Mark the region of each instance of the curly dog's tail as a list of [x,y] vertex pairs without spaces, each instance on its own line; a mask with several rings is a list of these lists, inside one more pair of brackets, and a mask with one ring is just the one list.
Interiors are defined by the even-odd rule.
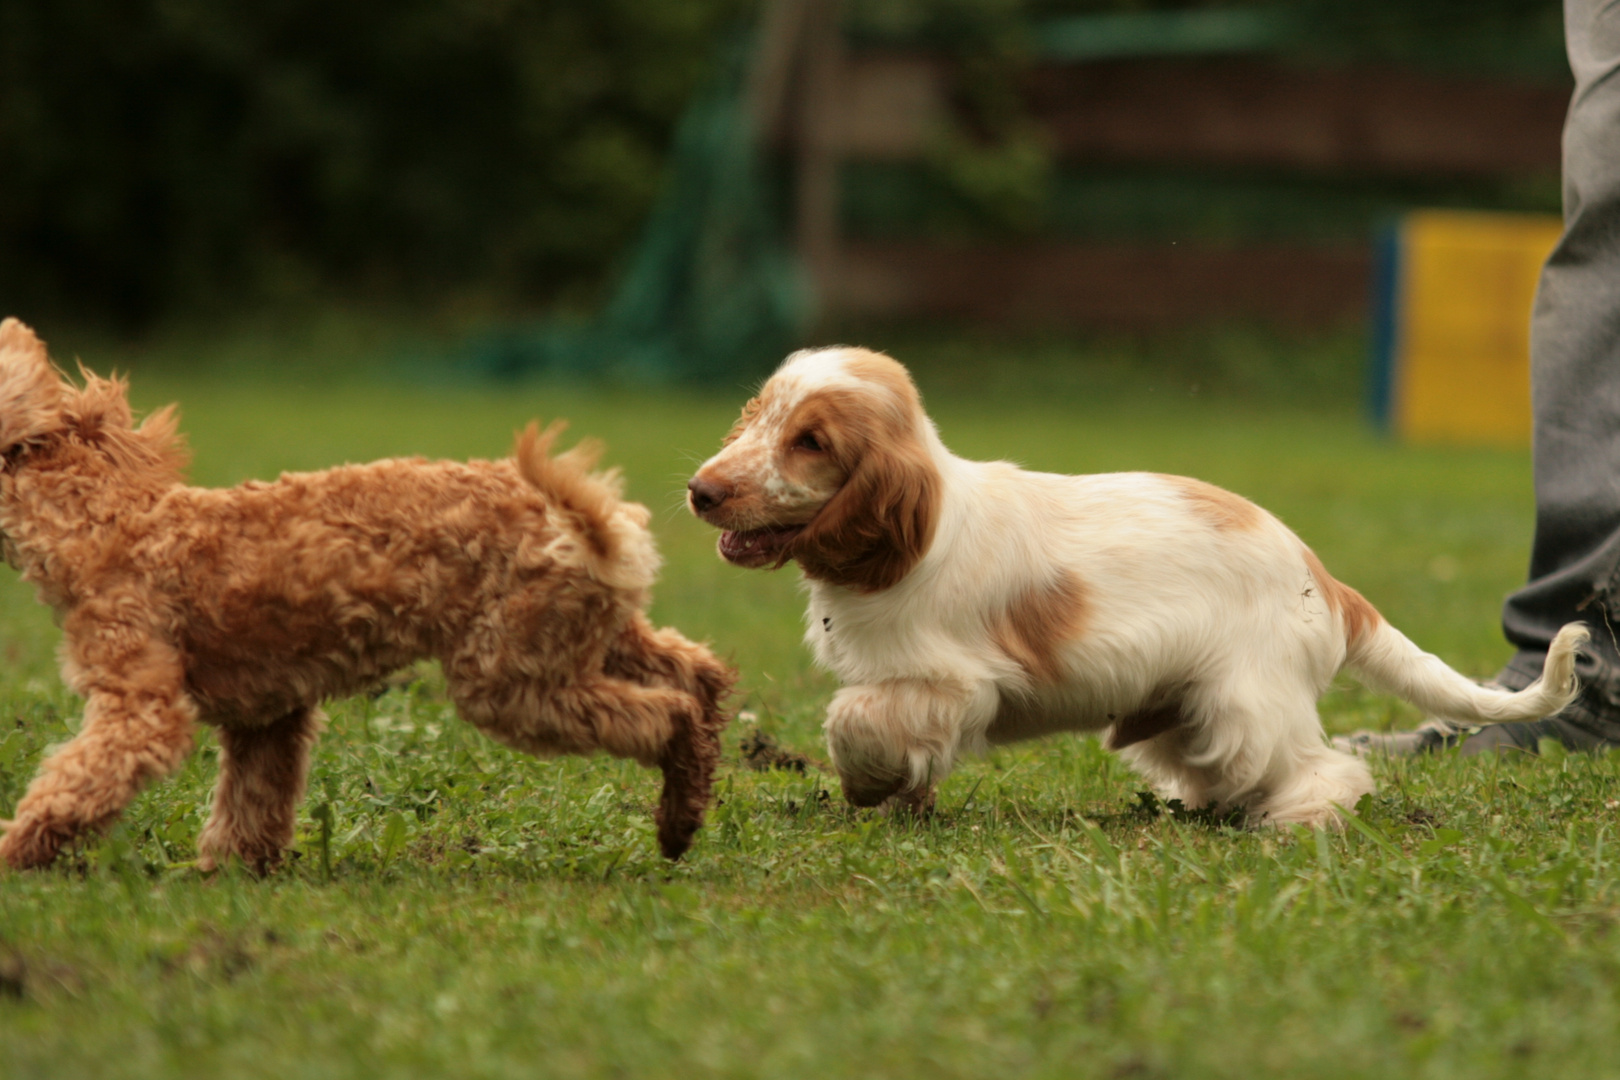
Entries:
[[639,589],[651,587],[661,562],[647,525],[651,515],[642,504],[621,500],[622,478],[617,468],[600,473],[592,472],[604,448],[598,440],[585,439],[566,452],[552,456],[552,448],[567,426],[566,421],[555,421],[543,430],[533,421],[518,435],[513,456],[523,477],[547,498],[555,510],[571,523],[581,543],[588,571],[598,580],[614,588]]

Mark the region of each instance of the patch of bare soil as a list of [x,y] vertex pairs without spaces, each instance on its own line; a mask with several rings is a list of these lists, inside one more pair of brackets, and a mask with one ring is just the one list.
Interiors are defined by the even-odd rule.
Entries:
[[743,763],[756,771],[785,770],[804,775],[811,770],[826,771],[826,766],[822,762],[804,755],[784,749],[772,735],[756,727],[741,740],[740,746]]
[[84,988],[84,982],[76,968],[69,964],[36,955],[26,956],[16,950],[0,954],[0,1004],[9,1001],[38,1001],[60,993],[73,997],[79,996]]

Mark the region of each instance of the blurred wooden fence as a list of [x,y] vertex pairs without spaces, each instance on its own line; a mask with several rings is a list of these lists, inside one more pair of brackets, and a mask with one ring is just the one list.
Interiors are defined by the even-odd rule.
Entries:
[[[1372,239],[1349,245],[1038,241],[986,244],[845,238],[839,224],[839,173],[845,162],[913,160],[924,156],[953,122],[955,70],[947,58],[918,52],[852,50],[840,39],[832,0],[784,0],[774,6],[754,89],[763,136],[795,160],[796,241],[813,275],[825,314],[836,317],[954,317],[1140,327],[1230,318],[1253,318],[1300,326],[1325,325],[1366,315]],[[1037,63],[1020,85],[1023,103],[1063,163],[1248,168],[1318,177],[1555,177],[1568,90],[1562,86],[1443,76],[1402,69],[1307,68],[1259,55],[1186,55]]]

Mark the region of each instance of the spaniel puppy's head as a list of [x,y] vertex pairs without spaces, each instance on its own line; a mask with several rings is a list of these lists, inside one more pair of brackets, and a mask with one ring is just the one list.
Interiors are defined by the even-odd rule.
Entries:
[[871,593],[897,583],[928,550],[938,511],[940,480],[935,454],[938,441],[909,374],[898,362],[870,350],[839,347],[792,354],[743,410],[720,452],[706,462],[688,484],[688,504],[697,516],[723,530],[718,545],[724,559],[744,567],[777,567],[796,560],[809,577]]

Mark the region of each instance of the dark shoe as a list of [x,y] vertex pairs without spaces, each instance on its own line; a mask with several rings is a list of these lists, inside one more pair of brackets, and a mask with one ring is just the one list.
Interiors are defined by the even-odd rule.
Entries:
[[[1542,739],[1552,739],[1572,751],[1594,752],[1620,747],[1620,717],[1613,708],[1584,693],[1558,713],[1540,720],[1484,725],[1462,725],[1436,718],[1427,719],[1411,732],[1362,731],[1332,739],[1335,748],[1360,756],[1407,756],[1459,747],[1462,757],[1491,752],[1538,753]],[[1488,688],[1510,691],[1522,689],[1493,680],[1482,684]]]
[[1459,745],[1474,729],[1461,729],[1445,720],[1430,718],[1411,731],[1383,731],[1365,730],[1333,737],[1332,744],[1336,749],[1362,757],[1395,756],[1409,756],[1434,752]]

